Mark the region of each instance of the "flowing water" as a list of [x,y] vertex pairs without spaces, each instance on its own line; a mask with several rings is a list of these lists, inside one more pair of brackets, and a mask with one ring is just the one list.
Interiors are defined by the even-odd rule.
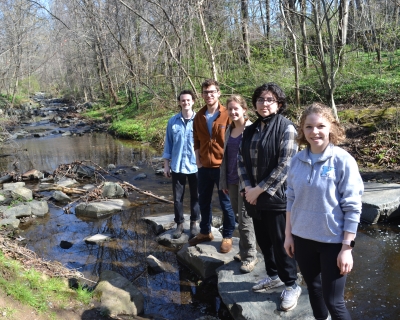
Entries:
[[[161,314],[167,319],[195,319],[204,315],[211,315],[221,319],[232,319],[220,300],[215,283],[198,285],[199,279],[188,270],[177,262],[175,253],[157,244],[152,229],[140,220],[144,216],[152,214],[169,214],[174,212],[172,205],[159,202],[138,194],[133,194],[129,197],[138,204],[129,209],[103,220],[85,220],[77,218],[74,214],[65,214],[62,209],[50,203],[50,213],[43,219],[38,218],[21,226],[21,236],[26,238],[26,246],[46,260],[57,260],[67,267],[78,269],[89,279],[96,281],[102,270],[112,270],[119,273],[134,283],[145,296],[145,314]],[[89,160],[105,168],[110,164],[114,164],[125,169],[128,173],[106,178],[115,181],[121,180],[126,181],[140,188],[170,199],[172,193],[170,181],[164,177],[155,175],[153,158],[161,156],[162,152],[141,144],[130,141],[116,139],[104,133],[94,133],[81,136],[62,137],[59,133],[42,138],[33,138],[17,140],[18,144],[10,146],[2,150],[2,154],[10,154],[10,156],[0,158],[0,171],[12,171],[15,161],[22,171],[34,168],[43,171],[52,172],[60,163],[69,163],[76,160]],[[360,224],[356,247],[353,251],[355,263],[354,271],[349,275],[346,296],[347,305],[354,319],[398,319],[400,314],[400,263],[399,246],[400,222],[375,225]],[[153,274],[147,270],[146,258],[150,253],[160,260],[170,264],[176,271],[167,273]],[[100,245],[93,245],[83,242],[84,237],[98,233],[104,233],[113,235],[113,240]],[[31,130],[48,131],[54,130],[49,123],[44,122],[35,125]],[[68,249],[62,249],[60,245],[61,241],[70,241],[73,245]],[[133,180],[138,173],[147,173],[147,178],[143,180]],[[132,165],[142,169],[137,172],[131,170]],[[214,202],[213,207],[218,211],[218,203]],[[50,197],[50,191],[43,194]]]

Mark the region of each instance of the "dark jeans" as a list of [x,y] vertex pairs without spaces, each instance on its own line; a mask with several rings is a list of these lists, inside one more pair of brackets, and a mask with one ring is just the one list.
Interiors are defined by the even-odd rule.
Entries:
[[314,317],[319,320],[328,318],[328,310],[333,320],[351,320],[351,316],[346,308],[344,298],[344,289],[347,276],[340,275],[340,271],[337,265],[337,257],[342,248],[342,244],[330,243],[322,243],[294,236],[295,256],[304,279],[308,288],[310,303],[312,307]]
[[286,212],[282,211],[259,211],[261,219],[252,218],[257,242],[264,256],[265,265],[268,276],[272,277],[278,275],[280,279],[284,282],[286,286],[290,286],[294,285],[297,278],[297,268],[295,259],[289,257],[284,248],[286,217]]
[[[209,168],[201,167],[198,171],[198,179],[199,201],[201,215],[200,232],[203,234],[208,234],[211,232],[212,212],[211,206],[214,184],[219,188],[220,168]],[[222,190],[218,190],[218,194],[221,208],[223,212],[223,238],[231,238],[235,227],[235,215],[231,205],[229,196],[223,193]]]
[[186,178],[189,184],[190,198],[190,204],[191,212],[190,221],[196,221],[200,219],[200,214],[198,198],[198,182],[197,173],[187,174],[171,172],[173,193],[174,203],[174,209],[175,217],[174,221],[179,224],[184,222],[183,207],[183,201],[185,192]]

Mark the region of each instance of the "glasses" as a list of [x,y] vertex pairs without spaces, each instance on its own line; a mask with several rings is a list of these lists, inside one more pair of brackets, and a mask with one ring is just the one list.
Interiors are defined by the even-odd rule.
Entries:
[[211,90],[207,91],[203,91],[202,94],[206,96],[208,95],[212,95],[212,96],[216,94],[218,91],[216,90]]
[[259,97],[261,98],[257,98],[256,102],[261,104],[265,104],[263,103],[267,102],[267,104],[271,104],[275,102],[276,102],[278,101],[272,98],[266,98],[266,99]]

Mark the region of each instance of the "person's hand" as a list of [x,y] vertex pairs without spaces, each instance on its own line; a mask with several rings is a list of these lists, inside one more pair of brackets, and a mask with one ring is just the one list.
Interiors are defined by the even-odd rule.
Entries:
[[247,187],[245,189],[245,195],[247,202],[248,202],[253,205],[256,205],[258,196],[264,191],[258,186],[254,187],[255,188]]
[[222,189],[222,192],[227,195],[229,195],[229,190],[227,189]]
[[168,178],[172,177],[171,176],[170,171],[170,167],[169,165],[165,165],[164,163],[164,176]]
[[293,258],[294,256],[295,249],[294,248],[294,242],[292,234],[287,234],[289,235],[285,235],[284,247],[289,257]]
[[343,245],[342,249],[338,255],[337,260],[337,265],[340,270],[340,274],[343,275],[350,273],[353,267],[353,262],[352,251],[351,247]]

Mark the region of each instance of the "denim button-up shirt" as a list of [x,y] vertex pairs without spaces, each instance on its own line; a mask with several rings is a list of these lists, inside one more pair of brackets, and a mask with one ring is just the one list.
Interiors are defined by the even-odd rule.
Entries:
[[161,158],[171,160],[170,167],[173,172],[187,174],[196,173],[198,170],[196,163],[196,158],[194,150],[193,127],[193,120],[195,116],[195,112],[186,124],[181,112],[169,119],[167,126],[164,147],[164,152]]

